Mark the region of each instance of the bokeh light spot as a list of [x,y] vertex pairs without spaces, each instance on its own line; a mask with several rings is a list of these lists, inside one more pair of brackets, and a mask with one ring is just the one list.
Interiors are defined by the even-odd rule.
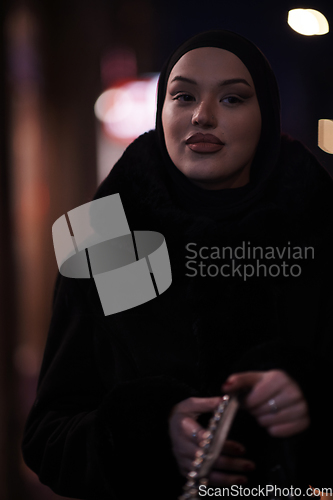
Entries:
[[324,151],[330,154],[333,154],[333,120],[327,119],[320,119],[318,122],[318,146]]
[[329,27],[328,22],[325,16],[320,12],[316,10],[310,9],[294,9],[289,11],[288,16],[288,22],[289,26],[297,32],[304,35],[308,36],[315,35],[321,35],[325,34],[329,32]]

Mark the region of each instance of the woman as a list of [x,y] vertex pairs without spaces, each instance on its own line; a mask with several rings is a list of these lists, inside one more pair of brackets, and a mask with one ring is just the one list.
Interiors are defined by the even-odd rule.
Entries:
[[332,315],[326,285],[330,283],[332,239],[332,181],[310,153],[298,142],[280,135],[278,91],[274,75],[262,53],[246,39],[227,31],[213,31],[197,35],[182,45],[167,62],[160,76],[155,130],[138,138],[128,149],[99,188],[96,199],[119,192],[131,229],[158,231],[166,237],[172,271],[172,286],[158,298],[130,310],[105,317],[93,281],[61,278],[57,282],[53,316],[40,377],[37,399],[27,422],[22,452],[28,465],[38,473],[40,480],[59,494],[79,498],[130,498],[140,493],[147,498],[177,498],[194,459],[207,417],[216,407],[223,393],[243,392],[243,402],[226,443],[208,478],[212,487],[275,485],[282,487],[329,487],[330,472],[322,451],[332,443],[328,417],[322,409],[330,379],[325,362],[331,351]]

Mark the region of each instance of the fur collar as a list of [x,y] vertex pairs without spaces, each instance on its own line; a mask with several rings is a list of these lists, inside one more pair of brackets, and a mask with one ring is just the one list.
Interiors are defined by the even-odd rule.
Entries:
[[120,193],[125,210],[131,229],[150,229],[167,233],[170,239],[211,239],[213,234],[222,229],[224,234],[237,235],[243,238],[261,239],[265,231],[267,239],[271,238],[272,242],[292,238],[296,243],[320,245],[325,242],[330,229],[333,212],[333,183],[330,177],[313,156],[301,143],[286,136],[282,136],[280,156],[276,172],[264,196],[249,209],[227,223],[220,224],[207,217],[190,214],[177,205],[172,196],[172,183],[163,166],[163,161],[156,141],[156,132],[153,130],[137,138],[127,149],[98,190],[95,199],[115,193]]
[[[242,351],[247,352],[252,346],[279,338],[279,322],[276,315],[280,298],[297,293],[301,305],[303,293],[312,293],[313,283],[309,285],[312,279],[316,280],[330,257],[333,246],[331,224],[333,213],[333,194],[332,181],[309,151],[297,141],[283,136],[277,173],[266,195],[249,210],[223,225],[206,217],[197,216],[187,213],[176,204],[172,197],[172,186],[164,169],[156,141],[155,131],[142,135],[130,145],[98,190],[96,198],[120,192],[131,230],[145,230],[160,231],[165,237],[171,261],[174,291],[178,285],[182,291],[180,295],[191,309],[191,330],[197,339],[200,355],[204,360],[210,340],[210,329],[213,337],[222,316],[226,331],[239,332],[223,339],[223,350],[238,352],[237,346],[242,342]],[[185,278],[186,245],[191,242],[207,246],[236,246],[245,241],[262,247],[273,246],[286,247],[290,244],[298,247],[315,246],[315,260],[302,260],[302,279],[274,278],[253,279],[246,281],[235,278]],[[250,339],[244,334],[253,320],[252,335]],[[237,313],[237,304],[243,304],[242,316]],[[167,291],[162,301],[172,299]],[[170,305],[170,313],[175,307]],[[269,330],[271,338],[267,337]]]

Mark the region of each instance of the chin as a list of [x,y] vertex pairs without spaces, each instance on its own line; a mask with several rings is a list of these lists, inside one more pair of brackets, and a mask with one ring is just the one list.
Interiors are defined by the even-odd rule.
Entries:
[[206,181],[204,180],[211,181],[216,180],[216,181],[220,180],[220,175],[224,176],[220,171],[218,176],[217,173],[220,166],[215,166],[211,164],[207,164],[204,160],[199,163],[192,165],[183,166],[185,168],[179,169],[189,178],[195,180]]
[[226,182],[222,179],[209,178],[205,177],[191,176],[193,177],[188,177],[189,180],[200,187],[212,190],[217,189],[221,189],[220,185]]

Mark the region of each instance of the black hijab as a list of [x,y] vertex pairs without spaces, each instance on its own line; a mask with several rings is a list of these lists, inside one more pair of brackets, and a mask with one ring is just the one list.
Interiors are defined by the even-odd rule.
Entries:
[[[224,30],[214,30],[198,34],[185,42],[172,54],[166,62],[160,75],[158,87],[157,102],[156,124],[157,138],[165,166],[172,181],[172,188],[178,200],[187,210],[217,219],[224,219],[245,209],[263,194],[277,164],[280,146],[280,105],[278,87],[274,74],[267,60],[260,50],[251,42],[238,34]],[[201,188],[192,183],[173,163],[166,148],[162,123],[162,111],[166,93],[168,79],[172,69],[177,62],[185,53],[200,47],[214,47],[227,50],[235,54],[244,64],[251,74],[255,87],[262,118],[262,131],[256,154],[251,167],[250,183],[245,186],[239,188],[216,190],[209,190]]]

